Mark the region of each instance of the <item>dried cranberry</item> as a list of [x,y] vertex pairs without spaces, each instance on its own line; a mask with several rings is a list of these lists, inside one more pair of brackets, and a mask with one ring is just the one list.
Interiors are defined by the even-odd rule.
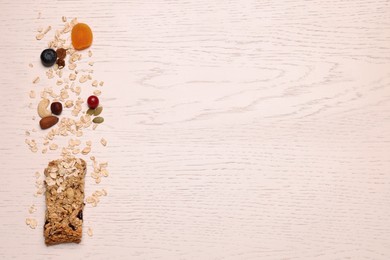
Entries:
[[99,100],[98,97],[97,97],[93,95],[89,97],[87,101],[89,108],[93,109],[97,108],[99,104]]

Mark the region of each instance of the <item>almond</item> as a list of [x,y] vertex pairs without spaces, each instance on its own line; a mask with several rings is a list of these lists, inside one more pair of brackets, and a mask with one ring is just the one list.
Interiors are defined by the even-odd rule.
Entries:
[[59,118],[55,116],[49,116],[42,118],[39,123],[42,130],[43,129],[47,129],[55,125],[59,120]]

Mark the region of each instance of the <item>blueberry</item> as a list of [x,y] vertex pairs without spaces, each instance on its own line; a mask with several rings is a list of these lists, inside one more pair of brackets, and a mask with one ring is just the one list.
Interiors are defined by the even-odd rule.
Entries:
[[57,57],[56,51],[52,49],[45,49],[41,54],[40,58],[41,58],[42,63],[45,67],[49,67],[53,65],[56,61]]

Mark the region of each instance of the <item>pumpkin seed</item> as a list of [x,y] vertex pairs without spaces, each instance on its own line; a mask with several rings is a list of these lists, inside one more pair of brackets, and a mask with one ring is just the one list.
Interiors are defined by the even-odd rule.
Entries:
[[94,115],[94,109],[88,109],[86,113],[89,115]]
[[104,118],[102,117],[96,117],[92,120],[93,122],[94,123],[99,124],[103,122],[104,122]]
[[104,107],[100,106],[95,109],[93,114],[95,115],[93,116],[97,116],[100,115],[103,109],[103,108]]

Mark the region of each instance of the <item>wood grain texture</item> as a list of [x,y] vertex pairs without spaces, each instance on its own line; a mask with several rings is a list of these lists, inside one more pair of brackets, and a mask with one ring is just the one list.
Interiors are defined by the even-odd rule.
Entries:
[[[390,2],[381,0],[323,1],[290,0],[286,1],[239,0],[235,1],[210,0],[92,1],[19,1],[1,1],[0,82],[1,151],[0,206],[0,258],[13,259],[390,259],[390,19]],[[107,188],[109,195],[95,208],[86,207],[85,225],[94,228],[94,237],[85,236],[81,245],[62,245],[46,248],[42,233],[44,202],[42,197],[34,198],[34,174],[59,154],[32,154],[24,144],[24,131],[38,123],[31,120],[34,111],[28,108],[28,92],[32,87],[31,81],[39,69],[30,70],[27,63],[39,64],[38,57],[45,43],[34,40],[37,26],[59,26],[62,15],[77,18],[91,25],[94,32],[95,75],[105,81],[102,98],[105,105],[105,124],[90,135],[97,139],[103,136],[109,141],[109,146],[96,154],[109,162],[111,176],[98,186]],[[24,221],[28,214],[27,209],[34,202],[38,207],[37,216],[40,226],[34,231],[26,227]],[[91,191],[97,186],[89,182],[86,190]],[[42,19],[37,19],[38,12],[42,12]]]

